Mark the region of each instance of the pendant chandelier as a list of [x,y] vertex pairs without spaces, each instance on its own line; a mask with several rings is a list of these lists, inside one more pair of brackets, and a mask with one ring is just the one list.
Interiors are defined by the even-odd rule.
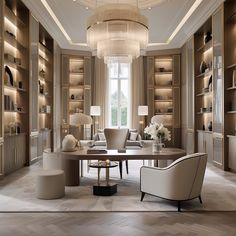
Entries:
[[98,58],[104,58],[104,62],[108,63],[112,61],[128,62],[132,62],[132,59],[136,58],[140,56],[140,50],[146,48],[148,43],[148,27],[147,18],[140,14],[139,8],[128,4],[108,4],[96,8],[95,13],[88,19],[87,28],[87,43],[89,47],[93,50],[97,50],[97,54]]

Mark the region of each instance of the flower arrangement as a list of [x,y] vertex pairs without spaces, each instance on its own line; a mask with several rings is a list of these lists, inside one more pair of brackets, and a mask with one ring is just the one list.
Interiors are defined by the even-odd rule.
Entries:
[[162,124],[156,123],[150,123],[149,126],[148,126],[144,129],[144,133],[150,136],[150,138],[156,140],[158,142],[162,143],[162,141],[170,141],[171,139],[170,131]]

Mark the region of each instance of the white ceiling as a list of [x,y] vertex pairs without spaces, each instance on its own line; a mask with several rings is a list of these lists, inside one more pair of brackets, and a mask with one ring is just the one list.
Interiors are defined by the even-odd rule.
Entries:
[[[45,0],[48,4],[69,36],[72,42],[68,41],[60,29],[42,3],[41,0],[22,0],[31,11],[35,18],[38,19],[41,23],[59,44],[61,48],[66,49],[89,50],[89,47],[76,45],[76,43],[82,44],[86,44],[86,22],[88,17],[93,13],[93,9],[85,7],[83,4],[87,2],[90,4],[97,1],[102,1],[100,0],[81,0],[81,2],[70,0]],[[184,17],[196,0],[139,0],[141,8],[145,7],[140,11],[148,18],[149,24],[149,43],[166,43],[170,36]],[[170,43],[161,45],[149,46],[146,50],[155,50],[176,48],[180,48],[193,33],[202,25],[224,0],[203,0],[199,6],[179,31]],[[149,7],[148,3],[152,5],[151,10],[146,8]],[[121,0],[112,0],[116,2]],[[153,6],[156,3],[160,3],[158,4]]]

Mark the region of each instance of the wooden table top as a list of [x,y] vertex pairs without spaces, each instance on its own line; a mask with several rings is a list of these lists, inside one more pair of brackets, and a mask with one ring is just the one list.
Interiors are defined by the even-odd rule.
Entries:
[[152,152],[152,146],[145,146],[145,147],[137,149],[126,149],[126,153],[121,153],[116,150],[107,150],[107,153],[99,153],[87,154],[88,147],[83,147],[83,149],[80,149],[73,152],[59,152],[61,158],[69,159],[74,160],[105,160],[109,159],[113,161],[126,160],[175,160],[185,155],[186,155],[186,151],[182,149],[176,148],[163,148],[162,152],[158,153],[156,153]]

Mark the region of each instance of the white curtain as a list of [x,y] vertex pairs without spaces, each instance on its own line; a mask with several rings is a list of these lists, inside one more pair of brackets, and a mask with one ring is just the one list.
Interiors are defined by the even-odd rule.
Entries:
[[129,128],[135,128],[139,130],[140,129],[139,122],[140,118],[138,115],[138,106],[141,105],[146,105],[145,102],[145,85],[143,67],[143,58],[141,55],[140,57],[134,60],[133,61],[131,67],[131,127]]
[[101,115],[98,119],[99,123],[99,128],[102,129],[106,127],[108,127],[109,121],[108,99],[109,85],[107,65],[105,64],[103,59],[99,59],[95,56],[94,74],[94,78],[93,91],[93,98],[92,105],[97,105],[101,107]]

